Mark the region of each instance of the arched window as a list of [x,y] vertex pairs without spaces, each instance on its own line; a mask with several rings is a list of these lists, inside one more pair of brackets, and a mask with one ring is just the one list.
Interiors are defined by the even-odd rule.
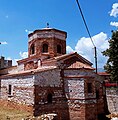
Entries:
[[42,52],[45,53],[49,52],[48,51],[48,44],[44,43],[46,44],[43,44]]
[[61,46],[59,45],[57,45],[57,53],[60,53],[61,55],[62,49],[61,51]]
[[35,48],[34,43],[31,47],[31,54],[34,54],[35,52]]
[[50,92],[47,96],[47,99],[48,103],[52,103],[52,94]]

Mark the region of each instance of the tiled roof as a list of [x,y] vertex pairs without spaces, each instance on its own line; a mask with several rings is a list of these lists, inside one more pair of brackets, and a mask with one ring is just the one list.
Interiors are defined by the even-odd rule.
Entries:
[[40,58],[40,56],[38,55],[33,55],[33,56],[19,60],[16,62],[20,63],[27,62],[27,61]]
[[54,66],[50,66],[48,67],[42,67],[37,69],[33,69],[25,71],[23,71],[15,73],[4,75],[0,76],[0,78],[3,78],[16,76],[23,75],[23,76],[26,75],[30,75],[35,73],[42,72],[55,69],[57,68]]
[[106,72],[98,72],[98,74],[102,76],[103,75],[104,76],[105,75],[110,76],[110,74]]
[[69,75],[64,77],[65,78],[95,78],[91,76],[78,75]]
[[38,29],[28,35],[28,37],[29,37],[38,32],[45,31],[55,31],[67,34],[67,32],[60,30],[58,30],[54,28],[44,28],[42,29]]
[[50,62],[48,61],[54,60],[58,61],[61,60],[65,60],[75,56],[79,58],[78,59],[82,60],[80,61],[89,65],[92,65],[92,63],[80,55],[76,52],[73,53],[67,54],[66,54],[58,56],[55,57],[47,60],[44,62]]

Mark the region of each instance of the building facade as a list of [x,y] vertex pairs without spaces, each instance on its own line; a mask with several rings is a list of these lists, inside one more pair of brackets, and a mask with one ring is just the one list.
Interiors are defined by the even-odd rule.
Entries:
[[5,60],[5,59],[2,55],[0,58],[0,69],[2,69],[7,68],[12,66],[12,60]]
[[92,63],[75,52],[75,53],[66,54],[66,41],[67,33],[63,31],[51,28],[43,28],[45,29],[36,30],[32,33],[27,36],[29,37],[28,44],[28,58],[23,59],[18,61],[18,65],[14,67],[7,69],[1,70],[0,73],[2,73],[0,77],[0,99],[4,101],[9,101],[20,105],[21,106],[28,106],[34,116],[39,116],[39,115],[52,113],[57,114],[57,120],[98,120],[100,114],[105,114],[105,101],[104,103],[105,90],[103,84],[103,78],[99,75],[94,72],[94,68],[92,67]]

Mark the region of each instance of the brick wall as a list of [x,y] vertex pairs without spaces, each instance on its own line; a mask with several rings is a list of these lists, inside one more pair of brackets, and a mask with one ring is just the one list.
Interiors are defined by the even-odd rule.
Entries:
[[[75,70],[67,69],[69,70],[64,70],[64,72],[65,80],[64,78],[65,84],[65,93],[68,100],[69,109],[70,114],[70,118],[73,120],[79,120],[77,119],[84,120],[95,120],[99,119],[96,117],[100,114],[104,114],[105,113],[104,104],[104,96],[103,85],[100,81],[102,80],[102,78],[97,76],[96,74],[89,70]],[[87,83],[91,83],[92,87],[92,92],[90,93],[88,93]],[[96,90],[99,90],[99,98],[96,98]],[[82,77],[83,75],[83,79]]]
[[[41,73],[37,73],[35,77],[35,104],[34,108],[35,108],[34,114],[37,115],[52,113],[56,113],[58,115],[58,119],[61,120],[65,120],[65,118],[69,120],[69,115],[68,104],[67,104],[65,96],[63,90],[62,77],[61,79],[60,72],[62,72],[58,69],[53,69],[55,70],[45,71]],[[51,94],[52,96],[52,101],[51,104],[48,100],[48,95]]]
[[50,38],[44,39],[46,38],[42,38],[38,39],[35,39],[31,41],[28,43],[29,45],[28,49],[29,57],[31,56],[31,45],[34,44],[35,48],[35,56],[36,54],[41,55],[42,53],[43,44],[46,43],[48,46],[48,53],[50,57],[53,57],[58,55],[57,52],[57,45],[61,45],[62,50],[62,54],[65,54],[66,52],[66,41],[55,38]]

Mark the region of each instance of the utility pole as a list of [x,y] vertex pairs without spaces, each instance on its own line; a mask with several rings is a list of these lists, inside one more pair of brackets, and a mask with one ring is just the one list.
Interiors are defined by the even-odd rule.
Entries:
[[80,11],[84,24],[90,39],[94,47],[95,54],[94,59],[95,57],[95,62],[96,72],[97,74],[97,52],[96,47],[93,41],[88,27],[85,19],[80,5],[78,0],[76,0],[76,2]]
[[95,60],[96,72],[97,74],[97,52],[96,47],[94,47],[95,53]]

